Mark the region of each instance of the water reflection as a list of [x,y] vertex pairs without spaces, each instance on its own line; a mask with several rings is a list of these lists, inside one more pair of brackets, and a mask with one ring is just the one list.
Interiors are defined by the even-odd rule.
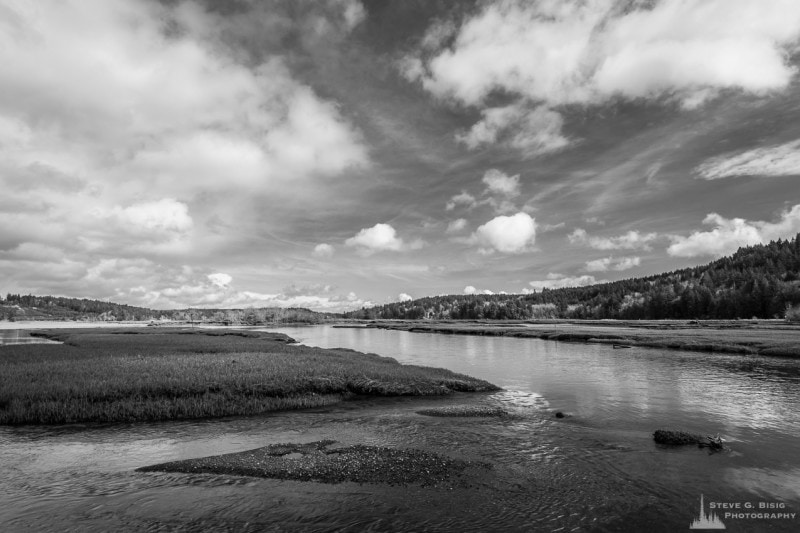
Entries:
[[30,330],[12,329],[0,329],[0,345],[40,344],[60,344],[60,342],[51,340],[41,337],[30,336]]
[[662,425],[695,426],[699,430],[736,433],[740,428],[760,429],[771,428],[800,435],[800,365],[795,360],[761,357],[756,364],[745,356],[635,348],[623,351],[601,344],[561,343],[532,339],[427,334],[372,329],[318,328],[283,328],[279,330],[306,344],[323,347],[347,347],[391,356],[405,363],[439,366],[486,379],[505,388],[543,395],[553,408],[572,412],[598,425],[611,423],[622,428],[639,427],[643,421]]

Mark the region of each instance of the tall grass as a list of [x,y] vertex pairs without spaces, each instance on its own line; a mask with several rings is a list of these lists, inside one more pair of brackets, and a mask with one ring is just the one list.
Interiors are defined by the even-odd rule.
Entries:
[[285,336],[253,333],[225,335],[218,332],[159,330],[143,330],[136,334],[120,331],[89,331],[83,330],[48,335],[66,344],[0,346],[0,424],[100,422],[162,420],[257,414],[276,410],[328,405],[356,395],[436,395],[459,391],[496,390],[494,386],[486,382],[440,369],[400,364],[393,359],[349,350],[331,350],[287,345]]

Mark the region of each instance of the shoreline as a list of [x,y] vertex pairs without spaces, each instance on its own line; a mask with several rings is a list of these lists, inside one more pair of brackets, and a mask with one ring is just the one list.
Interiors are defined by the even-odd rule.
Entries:
[[616,345],[615,347],[638,347],[762,356],[800,358],[800,326],[778,321],[597,321],[486,322],[464,321],[376,321],[365,322],[366,326],[372,328],[424,333],[512,337],[517,338],[535,338],[554,341]]

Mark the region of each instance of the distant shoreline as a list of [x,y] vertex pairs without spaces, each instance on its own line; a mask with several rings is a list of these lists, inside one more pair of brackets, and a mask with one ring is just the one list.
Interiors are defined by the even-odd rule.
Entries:
[[376,321],[363,321],[369,327],[418,333],[425,333],[536,338],[555,341],[606,344],[705,352],[800,358],[800,325],[789,323],[783,320],[692,320],[638,321],[604,320],[566,320],[489,322],[463,321]]

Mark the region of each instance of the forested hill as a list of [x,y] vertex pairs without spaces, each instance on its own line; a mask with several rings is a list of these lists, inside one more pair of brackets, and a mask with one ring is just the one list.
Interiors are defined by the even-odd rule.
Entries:
[[212,309],[155,310],[103,301],[62,297],[8,294],[4,299],[0,297],[0,320],[20,321],[25,320],[70,320],[93,321],[128,321],[167,320],[234,325],[257,325],[283,323],[320,323],[342,317],[341,315],[326,313],[319,313],[303,308]]
[[0,298],[0,320],[71,320],[75,319],[96,320],[147,320],[159,317],[160,312],[145,308],[94,300],[62,297],[13,294],[7,294],[5,299]]
[[736,253],[705,265],[657,275],[583,287],[543,290],[532,294],[460,295],[439,296],[389,304],[345,314],[348,318],[377,319],[532,319],[538,318],[599,319],[696,319],[779,318],[800,315],[800,233],[792,240],[784,240],[739,249]]

